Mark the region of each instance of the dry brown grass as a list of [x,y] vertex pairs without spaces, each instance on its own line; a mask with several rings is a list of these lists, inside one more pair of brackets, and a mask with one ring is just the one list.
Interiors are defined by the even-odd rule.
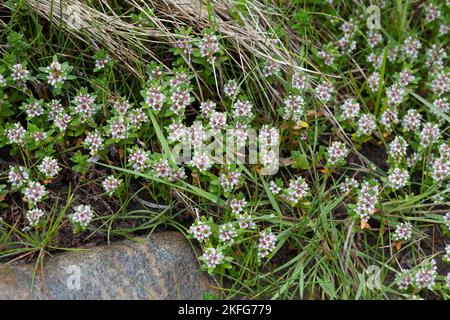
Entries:
[[[74,0],[29,0],[28,4],[39,16],[59,26],[80,40],[98,47],[105,47],[126,65],[132,71],[139,75],[136,65],[146,63],[150,60],[159,61],[158,55],[152,50],[152,44],[165,44],[174,47],[180,35],[174,33],[182,27],[192,27],[195,33],[200,33],[205,29],[211,27],[211,15],[218,30],[229,45],[225,46],[226,53],[244,73],[253,72],[259,61],[269,59],[273,59],[282,65],[285,71],[289,71],[293,68],[298,68],[299,57],[293,52],[300,52],[299,48],[286,48],[276,36],[267,17],[276,17],[277,13],[263,4],[256,2],[247,4],[248,16],[244,17],[238,22],[231,18],[229,12],[233,6],[234,0],[211,1],[210,14],[205,1],[189,0],[172,0],[150,1],[124,0],[124,4],[132,10],[140,12],[144,9],[153,8],[154,15],[148,17],[156,27],[138,27],[129,22],[126,15],[118,15],[110,6],[107,0],[101,0],[96,2],[101,10],[96,9],[84,1]],[[139,52],[145,52],[148,56],[142,56]],[[259,83],[259,85],[267,87],[267,83]],[[279,95],[278,91],[272,91],[275,96]]]

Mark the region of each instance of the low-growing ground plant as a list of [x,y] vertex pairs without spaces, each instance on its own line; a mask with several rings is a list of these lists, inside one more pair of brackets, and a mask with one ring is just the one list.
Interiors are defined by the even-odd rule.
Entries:
[[450,72],[447,58],[450,23],[447,1],[379,1],[374,12],[367,1],[193,1],[181,8],[173,1],[45,1],[7,0],[0,6],[0,260],[7,261],[22,259],[42,261],[53,251],[70,250],[167,229],[181,231],[201,252],[199,259],[202,271],[214,275],[222,298],[325,299],[448,299],[450,290],[450,241],[450,183],[449,100]]

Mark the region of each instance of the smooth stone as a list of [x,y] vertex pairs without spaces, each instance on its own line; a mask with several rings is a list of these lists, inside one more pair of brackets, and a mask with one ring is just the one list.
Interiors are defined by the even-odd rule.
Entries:
[[121,241],[108,246],[97,247],[81,252],[68,252],[56,254],[52,257],[46,257],[44,261],[43,273],[39,268],[35,275],[33,290],[30,296],[33,278],[33,271],[36,267],[36,263],[13,263],[0,265],[0,299],[51,299],[62,300],[103,299],[111,300],[136,299],[202,299],[204,294],[215,292],[213,278],[206,273],[199,271],[199,265],[193,249],[183,235],[177,232],[159,232],[153,234],[148,240],[144,238],[137,238],[133,241],[129,240]]

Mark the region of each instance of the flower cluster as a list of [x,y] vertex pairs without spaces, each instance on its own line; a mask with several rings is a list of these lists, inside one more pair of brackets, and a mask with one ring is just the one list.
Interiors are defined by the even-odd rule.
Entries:
[[371,181],[366,181],[362,183],[360,190],[358,190],[358,194],[356,206],[354,210],[357,215],[361,221],[361,225],[363,226],[367,223],[369,219],[375,212],[378,204],[380,191],[378,183],[373,180]]
[[349,151],[347,147],[346,147],[344,143],[338,141],[334,141],[331,145],[328,150],[328,161],[331,165],[335,165],[339,162],[344,160],[344,159],[347,155]]
[[44,157],[44,158],[41,163],[38,167],[39,170],[47,179],[55,177],[61,169],[58,164],[56,159],[52,157]]
[[397,224],[395,231],[393,235],[393,240],[396,241],[406,241],[411,239],[412,233],[412,226],[410,223],[406,222],[402,222],[402,223]]
[[199,241],[204,241],[208,239],[211,235],[212,234],[210,226],[200,220],[196,220],[194,224],[189,228],[188,232],[193,235],[194,238]]
[[208,268],[214,269],[215,268],[223,262],[224,258],[224,257],[223,253],[219,250],[215,248],[207,248],[204,253],[203,252],[202,258],[205,262]]
[[275,248],[276,244],[276,236],[268,229],[261,231],[258,246],[258,255],[260,258],[264,258],[268,256],[271,252],[272,253]]
[[86,205],[79,205],[74,208],[74,211],[71,217],[72,222],[79,225],[82,229],[85,229],[90,223],[94,216],[94,212],[91,207],[92,206]]
[[122,181],[116,178],[115,176],[111,175],[103,179],[102,186],[106,193],[110,196],[112,196],[114,192],[118,189]]
[[216,36],[212,34],[205,34],[203,38],[201,40],[199,46],[201,56],[207,58],[208,62],[213,63],[215,62],[216,58],[215,54],[220,50],[219,44]]
[[26,216],[26,218],[28,222],[31,227],[36,227],[39,223],[40,222],[42,217],[44,217],[45,213],[42,209],[36,208],[35,208],[27,211]]
[[309,191],[309,187],[307,183],[303,177],[298,177],[297,179],[293,180],[293,179],[290,181],[288,189],[286,190],[286,194],[288,198],[288,199],[291,203],[296,204],[301,200],[306,197]]

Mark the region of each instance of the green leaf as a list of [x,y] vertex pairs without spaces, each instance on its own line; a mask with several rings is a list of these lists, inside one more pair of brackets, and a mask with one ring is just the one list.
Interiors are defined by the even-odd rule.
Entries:
[[293,168],[305,170],[309,168],[309,163],[306,154],[301,153],[298,151],[294,151],[291,153],[292,165]]

